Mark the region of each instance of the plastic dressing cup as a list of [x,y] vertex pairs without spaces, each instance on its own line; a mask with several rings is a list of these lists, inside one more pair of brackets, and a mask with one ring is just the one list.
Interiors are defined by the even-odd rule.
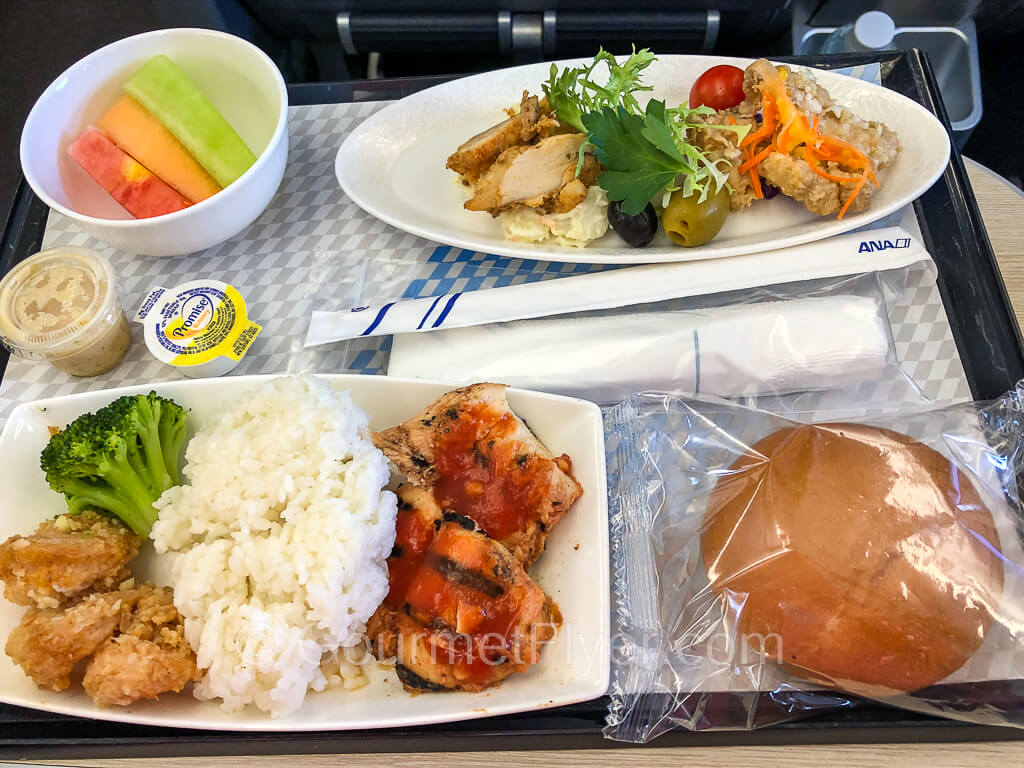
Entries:
[[63,246],[40,252],[15,265],[0,283],[0,339],[11,353],[25,358],[48,361],[56,367],[74,376],[93,376],[110,370],[123,359],[131,343],[131,331],[118,297],[115,274],[110,262],[99,253],[86,248]]

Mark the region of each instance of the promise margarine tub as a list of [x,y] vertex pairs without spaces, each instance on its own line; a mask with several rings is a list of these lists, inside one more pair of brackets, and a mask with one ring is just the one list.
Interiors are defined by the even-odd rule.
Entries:
[[144,327],[144,338],[150,352],[158,359],[192,378],[219,376],[227,373],[239,363],[261,330],[260,325],[247,319],[245,300],[233,286],[217,280],[195,280],[170,288],[157,287],[147,295],[135,317]]

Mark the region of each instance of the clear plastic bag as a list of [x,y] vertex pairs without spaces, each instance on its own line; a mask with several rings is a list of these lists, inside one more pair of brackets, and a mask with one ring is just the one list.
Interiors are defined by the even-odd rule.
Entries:
[[643,743],[670,729],[750,729],[857,703],[859,696],[915,711],[988,724],[1024,725],[1024,557],[1020,475],[1024,467],[1024,381],[1001,399],[817,427],[719,400],[682,398],[664,393],[638,394],[605,411],[615,606],[611,701],[605,734],[612,739]]
[[[367,289],[367,262],[363,261],[354,267],[337,253],[330,251],[317,251],[308,267],[308,276],[304,293],[296,303],[293,313],[303,319],[288,337],[289,353],[287,373],[318,373],[379,372],[384,367],[390,346],[384,339],[359,339],[345,340],[321,347],[304,347],[303,340],[312,310],[320,308],[341,308],[354,306],[365,300]],[[391,277],[396,270],[385,262],[384,266],[374,268],[384,270],[385,279],[397,282],[397,276]],[[375,362],[378,370],[374,371],[364,360]]]
[[[526,388],[563,393],[599,402],[616,402],[632,392],[653,389],[726,395],[738,403],[812,420],[827,412],[860,416],[931,405],[929,396],[950,399],[948,382],[936,382],[933,367],[954,375],[960,367],[952,344],[932,340],[946,326],[936,290],[934,266],[921,248],[907,248],[897,261],[879,257],[878,265],[897,264],[891,268],[835,276],[830,257],[811,250],[803,259],[819,256],[818,278],[751,286],[758,276],[738,278],[720,267],[705,274],[708,290],[675,299],[491,325],[390,336],[367,336],[304,348],[302,336],[292,339],[290,370],[348,371],[445,380],[453,383],[495,380]],[[542,272],[510,260],[475,254],[468,260],[443,253],[425,263],[399,255],[378,256],[353,268],[330,253],[319,253],[310,270],[310,287],[302,307],[319,313],[388,306],[403,299],[424,299],[493,287],[545,280],[558,285],[564,265],[550,265]],[[821,329],[840,326],[846,311],[853,320],[844,335],[854,342],[848,347]],[[861,255],[859,269],[876,262],[874,255]],[[808,272],[806,266],[788,272],[770,269],[772,275]],[[745,283],[747,287],[723,290],[724,286]],[[725,387],[706,388],[708,381]],[[589,299],[572,296],[577,304]],[[742,331],[753,327],[749,339]]]
[[647,304],[545,318],[396,336],[389,363],[389,375],[422,377],[464,382],[491,380],[603,402],[615,402],[635,391],[654,389],[727,397],[749,405],[793,413],[838,409],[854,401],[863,404],[866,385],[881,393],[874,405],[923,407],[929,403],[896,356],[889,319],[890,308],[901,300],[907,283],[908,267],[888,271],[751,288]]

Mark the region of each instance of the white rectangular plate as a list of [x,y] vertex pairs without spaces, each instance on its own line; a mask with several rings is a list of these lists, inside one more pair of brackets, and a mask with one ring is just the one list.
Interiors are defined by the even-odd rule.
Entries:
[[[543,650],[541,662],[523,674],[512,676],[498,688],[480,693],[405,694],[391,669],[372,663],[365,667],[371,684],[353,693],[335,689],[308,694],[302,708],[290,717],[275,719],[251,706],[241,713],[224,713],[215,702],[197,702],[190,693],[166,694],[158,701],[137,703],[125,708],[98,708],[74,682],[71,690],[58,693],[38,689],[5,654],[0,659],[0,701],[25,707],[113,721],[197,729],[261,731],[348,730],[440,723],[560,706],[601,696],[607,690],[610,665],[608,531],[604,443],[601,415],[597,406],[586,401],[511,388],[507,398],[515,411],[554,454],[568,453],[584,493],[550,536],[545,553],[530,574],[559,605],[565,622],[555,640]],[[242,397],[271,376],[247,376],[172,382],[85,393],[23,404],[15,409],[0,436],[0,488],[4,489],[5,503],[0,510],[0,538],[30,533],[39,522],[67,510],[62,497],[50,490],[39,467],[39,454],[48,439],[48,426],[62,426],[81,414],[98,409],[123,393],[155,391],[189,409],[190,431],[209,423],[223,405]],[[354,402],[369,414],[371,429],[378,430],[409,419],[454,385],[379,376],[326,375],[333,386],[350,391]],[[132,567],[137,577],[166,584],[167,572],[148,543]],[[0,636],[5,641],[25,609],[0,599]]]
[[[928,189],[946,168],[951,147],[943,123],[919,104],[887,88],[833,72],[813,69],[813,75],[839,105],[850,108],[860,118],[882,121],[899,135],[902,148],[898,159],[879,176],[882,186],[868,210],[843,217],[814,215],[793,200],[780,195],[731,214],[721,232],[709,243],[692,249],[673,246],[661,230],[646,248],[630,248],[612,230],[585,248],[505,241],[499,222],[486,213],[464,210],[466,191],[444,162],[463,141],[506,118],[503,110],[518,103],[524,90],[540,95],[551,63],[540,63],[489,72],[444,83],[406,97],[382,109],[360,124],[344,141],[336,157],[335,172],[343,191],[366,212],[400,229],[434,241],[489,254],[550,261],[626,264],[698,260],[757,253],[827,238],[872,223],[906,206]],[[643,72],[643,81],[654,90],[637,95],[641,104],[654,97],[674,106],[687,99],[694,80],[712,65],[729,64],[745,68],[753,59],[706,56],[663,55]],[[556,62],[560,67],[590,62],[589,58]]]

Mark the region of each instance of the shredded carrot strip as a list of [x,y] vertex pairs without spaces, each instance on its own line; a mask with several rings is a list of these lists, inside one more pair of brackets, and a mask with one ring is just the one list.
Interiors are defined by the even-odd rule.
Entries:
[[[777,120],[778,112],[773,102],[764,99],[762,106],[762,120],[761,127],[753,133],[747,135],[739,144],[745,161],[740,168],[740,172],[748,171],[750,176],[752,188],[756,198],[763,199],[763,194],[757,165],[764,158],[759,156],[759,159],[751,163],[758,143],[763,139],[769,139],[778,125]],[[763,150],[762,155],[767,156]]]
[[775,151],[774,147],[770,144],[762,150],[756,155],[748,159],[737,169],[742,173],[746,172],[752,168],[756,167],[759,163],[768,157],[768,155]]
[[[788,154],[802,144],[805,149],[803,157],[817,175],[840,184],[854,184],[853,190],[837,217],[841,219],[868,180],[880,188],[869,158],[856,147],[838,138],[821,134],[819,115],[814,115],[811,121],[790,100],[785,88],[784,77],[776,71],[775,80],[765,80],[760,87],[762,95],[762,126],[741,140],[740,145],[744,161],[737,170],[749,173],[756,198],[763,198],[758,165],[773,152]],[[833,163],[853,172],[860,171],[860,175],[838,176],[822,167],[822,162]],[[774,140],[770,138],[779,125],[780,116],[785,121]],[[758,143],[767,138],[767,146],[758,151]]]
[[[751,178],[751,185],[756,199],[763,199],[763,193],[760,181],[760,177],[756,167],[751,170],[749,174]],[[751,152],[749,148],[745,147],[740,149],[745,160],[749,160],[751,156]]]
[[753,190],[756,198],[762,200],[764,196],[759,175],[756,168],[750,171],[750,173]]
[[762,123],[760,128],[752,133],[748,134],[740,143],[740,147],[755,145],[762,139],[771,136],[777,126],[777,121],[774,113],[774,109],[769,108],[770,102],[764,101],[762,108]]
[[866,174],[860,178],[853,190],[853,191],[837,216],[841,220],[855,198],[862,188],[867,178]]
[[806,153],[805,158],[809,166],[820,176],[829,180],[841,183],[847,183],[855,181],[860,177],[843,176],[839,176],[829,173],[820,166],[816,157],[811,153]]

